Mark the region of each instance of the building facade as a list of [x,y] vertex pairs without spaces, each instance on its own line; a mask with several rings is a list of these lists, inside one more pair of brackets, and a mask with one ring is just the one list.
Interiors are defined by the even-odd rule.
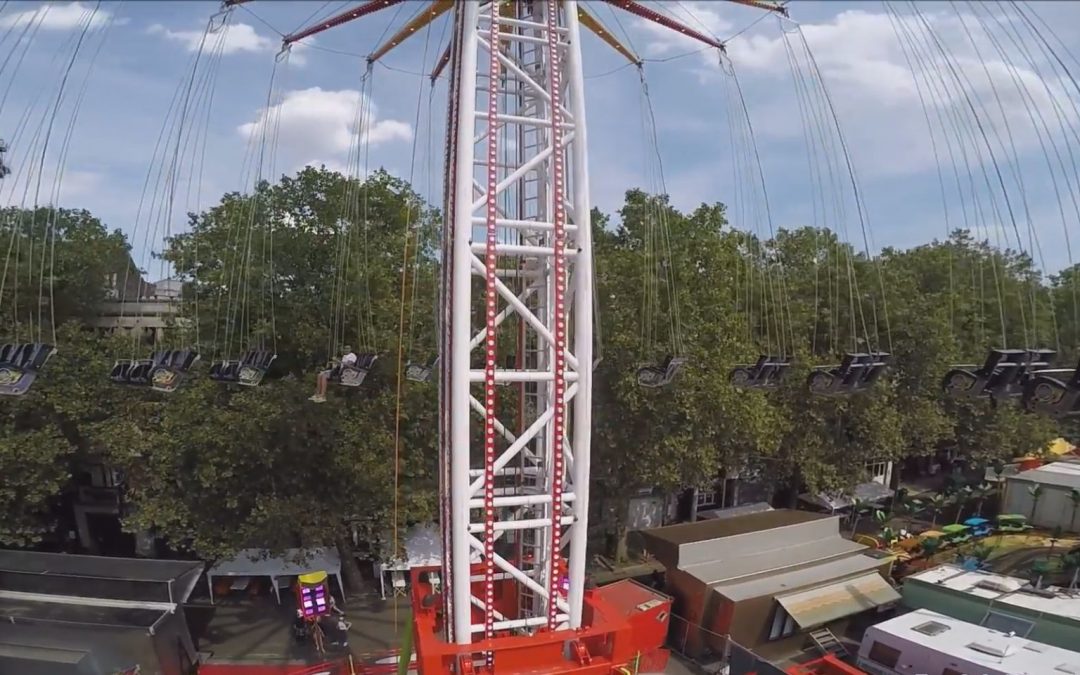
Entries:
[[942,565],[905,578],[901,590],[903,604],[913,609],[925,609],[966,622],[1005,632],[1013,632],[1018,636],[1065,649],[1080,648],[1080,597],[1054,589],[1033,590],[1026,580],[987,572],[969,571],[954,565]]
[[927,610],[916,610],[869,627],[864,636],[858,655],[857,666],[871,675],[918,674],[939,675],[1025,675],[1061,673],[1080,673],[1080,653],[1037,642],[1015,635],[962,621]]
[[689,654],[722,653],[726,637],[768,658],[783,658],[801,650],[809,631],[823,628],[843,632],[850,618],[868,612],[877,612],[893,606],[900,597],[887,580],[893,559],[880,557],[865,546],[841,537],[838,517],[795,510],[771,510],[727,518],[711,519],[641,532],[647,550],[665,566],[667,591],[674,597],[672,640]]

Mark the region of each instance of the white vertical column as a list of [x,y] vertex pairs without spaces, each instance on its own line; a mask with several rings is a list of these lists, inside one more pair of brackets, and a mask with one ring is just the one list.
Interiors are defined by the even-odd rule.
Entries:
[[456,9],[463,13],[459,31],[460,48],[455,173],[454,239],[452,243],[453,271],[451,299],[453,319],[451,337],[451,382],[446,403],[451,409],[451,515],[452,575],[450,585],[453,601],[454,639],[459,644],[468,644],[472,640],[469,526],[470,464],[470,408],[471,272],[472,205],[476,90],[477,84],[477,31],[480,6],[478,2],[463,2]]
[[567,90],[570,99],[568,108],[573,115],[575,136],[569,153],[573,208],[578,252],[574,264],[574,352],[578,362],[578,391],[574,401],[573,444],[574,458],[572,479],[575,498],[573,509],[576,517],[570,531],[569,590],[570,628],[581,627],[587,550],[591,433],[591,414],[593,362],[593,269],[590,202],[583,74],[580,35],[576,0],[565,0],[564,9],[569,44],[565,67]]

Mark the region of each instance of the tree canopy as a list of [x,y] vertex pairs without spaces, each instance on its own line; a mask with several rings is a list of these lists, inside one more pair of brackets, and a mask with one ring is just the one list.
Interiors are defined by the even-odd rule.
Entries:
[[[0,403],[1,544],[31,545],[50,532],[56,503],[82,462],[105,462],[126,474],[126,528],[153,532],[174,547],[208,559],[225,556],[240,548],[332,544],[350,548],[354,534],[376,554],[393,546],[391,530],[437,517],[437,400],[435,384],[409,383],[397,398],[398,347],[406,359],[427,362],[435,355],[436,237],[440,215],[402,180],[378,171],[362,183],[325,169],[309,168],[246,194],[231,193],[202,213],[190,214],[187,231],[169,240],[163,254],[182,282],[181,321],[165,340],[201,351],[201,372],[170,395],[119,388],[107,381],[109,365],[131,342],[81,328],[106,296],[106,277],[127,261],[127,243],[84,211],[6,211],[0,233],[24,248],[45,235],[41,223],[55,223],[55,256],[45,269],[55,303],[39,306],[40,259],[23,254],[6,279],[21,278],[17,301],[11,280],[3,286],[3,334],[57,328],[60,351],[28,397]],[[1061,433],[1077,432],[1008,406],[944,400],[940,380],[951,364],[982,359],[988,346],[1051,346],[1074,364],[1080,351],[1077,293],[1080,266],[1043,278],[1026,254],[996,249],[964,232],[906,250],[886,249],[873,257],[859,252],[827,230],[795,227],[764,240],[730,222],[723,204],[706,204],[682,214],[664,197],[630,189],[617,220],[596,211],[593,216],[600,361],[594,380],[593,492],[603,522],[640,487],[671,491],[707,485],[724,470],[767,477],[778,490],[841,490],[864,480],[865,464],[952,450],[977,465],[1036,450]],[[890,373],[871,392],[846,400],[811,398],[801,386],[810,367],[835,362],[843,351],[886,350],[896,357]],[[359,391],[335,392],[331,405],[309,405],[315,373],[346,344],[382,354],[370,379]],[[231,388],[202,378],[209,360],[231,358],[255,346],[272,347],[279,357],[259,388]],[[780,350],[795,360],[784,387],[768,392],[737,390],[727,382],[731,367]],[[635,383],[635,369],[676,353],[689,361],[673,387],[645,390]]]

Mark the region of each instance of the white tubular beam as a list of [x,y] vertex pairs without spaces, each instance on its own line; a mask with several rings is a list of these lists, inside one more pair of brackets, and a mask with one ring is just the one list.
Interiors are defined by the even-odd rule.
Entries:
[[[545,589],[519,569],[497,554],[492,557],[496,566],[509,574],[520,583],[526,586],[535,593],[547,599],[548,595],[547,590]],[[474,536],[469,534],[471,546],[482,553],[483,551],[483,543]],[[556,604],[557,608],[564,612],[568,612],[568,607],[564,601],[556,599]]]
[[[510,244],[498,244],[496,247],[496,254],[502,256],[541,257],[552,257],[556,254],[554,248],[543,246],[520,245]],[[485,253],[486,249],[485,244],[473,243],[471,246],[473,252],[479,255]],[[577,255],[577,250],[570,248],[566,248],[562,254],[567,258],[571,258]]]
[[[554,227],[553,223],[548,222],[514,219],[497,219],[497,226],[507,228],[527,230],[534,230],[540,232],[548,232],[553,231]],[[481,225],[485,223],[485,218],[474,218],[474,224]],[[569,225],[565,227],[567,232],[572,232],[576,231],[576,226]]]
[[[545,382],[554,380],[552,372],[543,372],[523,370],[500,370],[496,372],[495,379],[496,383],[511,382]],[[470,372],[470,378],[472,382],[484,382],[484,372],[479,370],[474,370]],[[577,373],[573,371],[569,371],[566,375],[567,381],[575,381],[577,378]]]
[[[496,508],[551,504],[551,494],[533,494],[531,495],[517,495],[502,497],[496,497],[495,502]],[[576,495],[572,492],[563,492],[562,501],[566,503],[575,501]],[[471,499],[469,502],[469,508],[483,508],[483,499]]]
[[[518,299],[515,293],[500,280],[497,280],[496,286],[500,295],[508,304],[514,308],[518,315],[526,321],[549,346],[554,345],[554,337],[548,327],[544,325],[528,307]],[[578,358],[567,350],[566,359],[572,368],[577,368],[579,364]],[[473,254],[472,259],[473,270],[484,271],[484,263]]]
[[[538,417],[496,460],[493,469],[498,470],[504,467],[531,441],[547,426],[554,414],[554,409],[548,406]],[[469,484],[470,498],[483,487],[483,479],[481,478]],[[577,394],[578,389],[577,382],[569,387],[566,393],[566,400],[568,404]]]
[[[496,621],[494,625],[494,630],[504,630],[516,628],[530,627],[543,625],[547,623],[547,617],[531,617],[523,619],[518,619],[502,621]],[[482,632],[485,627],[481,624],[475,624],[473,627],[473,632]],[[564,614],[559,614],[560,620],[565,622],[568,617]]]
[[[455,401],[466,401],[470,394],[470,375],[471,257],[470,244],[474,209],[472,194],[472,171],[475,149],[474,143],[475,91],[477,84],[477,27],[479,3],[466,2],[454,8],[463,13],[459,70],[460,92],[458,99],[457,119],[455,200],[453,254],[452,302],[453,322],[452,328],[450,406],[455,406]],[[469,644],[472,638],[470,570],[469,513],[470,424],[471,415],[458,413],[451,415],[451,512],[452,574],[450,589],[453,595],[453,634],[457,644]]]
[[[529,519],[525,520],[508,520],[497,523],[495,529],[498,531],[506,531],[539,528],[550,527],[551,523],[551,519]],[[469,531],[475,534],[484,531],[483,525],[479,524],[472,524]],[[559,521],[563,525],[572,525],[574,521],[574,516],[565,516]]]
[[585,367],[578,367],[578,391],[573,408],[574,417],[572,482],[577,499],[573,510],[576,516],[570,532],[569,572],[570,584],[568,599],[570,608],[569,626],[573,629],[581,628],[585,578],[586,574],[590,476],[593,339],[593,268],[591,228],[591,204],[588,177],[588,163],[584,85],[578,16],[576,0],[565,0],[564,7],[569,42],[566,63],[566,78],[571,99],[570,105],[576,124],[576,139],[569,147],[573,192],[572,205],[578,252],[573,277],[574,285],[574,352]]

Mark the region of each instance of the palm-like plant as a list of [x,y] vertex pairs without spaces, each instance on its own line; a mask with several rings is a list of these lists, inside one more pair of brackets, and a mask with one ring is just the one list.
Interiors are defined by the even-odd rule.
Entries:
[[1074,591],[1076,587],[1078,579],[1080,575],[1080,551],[1072,551],[1061,557],[1063,571],[1072,571],[1072,576],[1069,587],[1069,591]]
[[1041,484],[1035,484],[1027,488],[1027,490],[1032,499],[1032,502],[1030,519],[1033,525],[1035,524],[1035,515],[1039,501],[1043,492],[1043,488]]
[[948,504],[947,498],[942,493],[936,493],[927,501],[925,503],[926,508],[931,512],[931,530],[936,526],[937,519]]
[[954,523],[959,523],[962,518],[965,506],[971,501],[973,494],[971,487],[965,486],[955,492],[950,500],[957,508]]
[[1072,506],[1070,522],[1070,530],[1075,532],[1076,528],[1075,524],[1077,513],[1080,508],[1080,489],[1074,488],[1070,490],[1069,496]]
[[1033,583],[1035,589],[1040,589],[1043,577],[1050,571],[1050,566],[1048,560],[1043,559],[1033,562],[1031,568],[1031,573],[1035,578]]
[[976,503],[975,516],[982,517],[982,513],[981,513],[985,500],[995,492],[994,488],[990,483],[983,482],[972,489],[972,496]]

